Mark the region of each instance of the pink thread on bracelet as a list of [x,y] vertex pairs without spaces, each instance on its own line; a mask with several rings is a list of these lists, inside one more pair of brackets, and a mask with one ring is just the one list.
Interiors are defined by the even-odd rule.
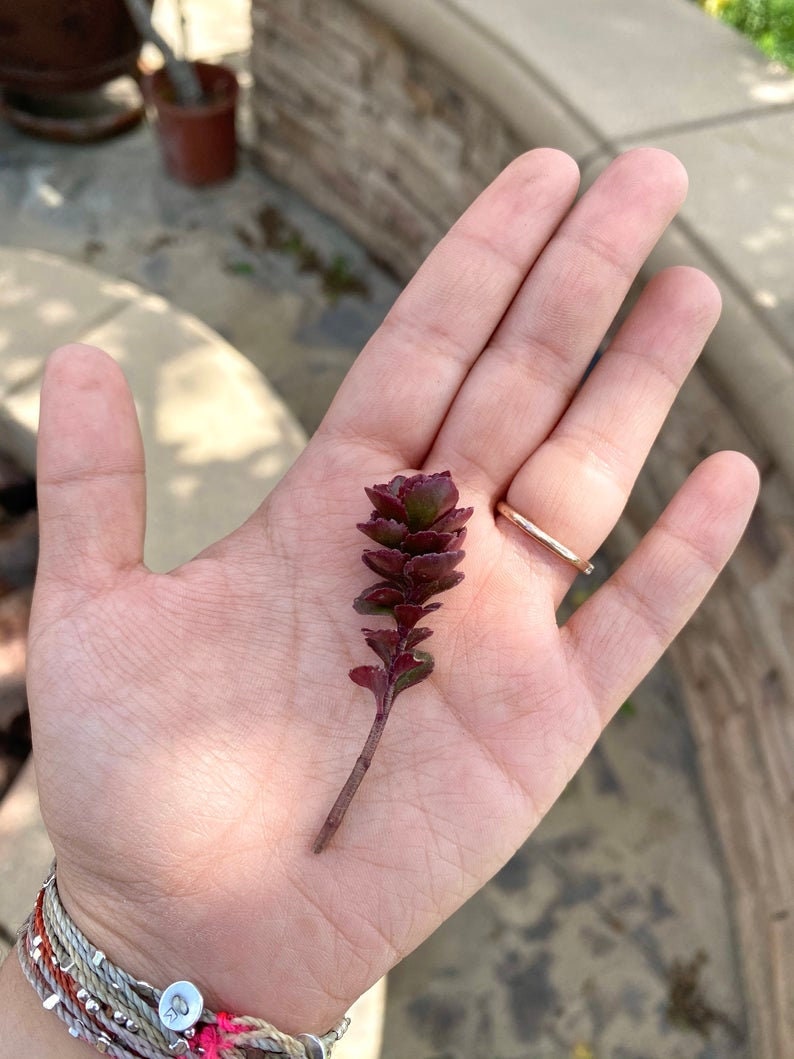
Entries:
[[228,1034],[238,1034],[246,1031],[249,1027],[244,1023],[236,1021],[236,1017],[226,1012],[218,1012],[216,1015],[217,1024],[220,1030]]
[[212,1025],[206,1025],[190,1042],[191,1051],[195,1052],[200,1048],[205,1059],[221,1059],[221,1050],[227,1050],[230,1046],[228,1042],[224,1042],[220,1036],[216,1027]]
[[224,1012],[218,1012],[216,1016],[217,1024],[207,1024],[190,1042],[191,1050],[195,1051],[199,1048],[203,1049],[204,1059],[222,1059],[221,1053],[237,1047],[233,1041],[227,1040],[226,1036],[230,1034],[238,1034],[244,1027],[234,1021],[234,1017]]

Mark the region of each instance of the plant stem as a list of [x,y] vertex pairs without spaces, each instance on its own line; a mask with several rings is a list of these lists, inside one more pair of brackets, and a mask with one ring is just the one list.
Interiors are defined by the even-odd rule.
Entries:
[[189,53],[187,23],[187,19],[185,13],[183,0],[175,0],[176,4],[176,8],[180,26],[180,52],[182,59],[187,60]]
[[349,805],[360,786],[368,768],[373,764],[373,758],[392,708],[396,679],[394,675],[394,664],[407,645],[412,630],[398,624],[397,628],[400,638],[389,666],[389,682],[382,702],[378,702],[378,711],[364,746],[336,801],[332,806],[311,849],[319,855],[337,832]]
[[158,32],[153,25],[151,10],[146,0],[124,0],[131,18],[141,36],[155,45],[162,54],[177,101],[181,105],[199,104],[203,98],[203,92],[193,64],[187,61],[178,59],[172,48]]
[[398,631],[402,634],[399,643],[394,652],[393,660],[389,667],[389,680],[387,689],[363,749],[314,842],[313,852],[317,854],[321,853],[338,829],[355,794],[371,764],[373,756],[381,737],[393,702],[396,682],[393,672],[394,661],[406,649],[406,645],[411,629],[398,626]]
[[336,832],[342,821],[348,808],[370,765],[388,718],[388,710],[377,714],[363,749],[314,842],[313,853],[320,854]]

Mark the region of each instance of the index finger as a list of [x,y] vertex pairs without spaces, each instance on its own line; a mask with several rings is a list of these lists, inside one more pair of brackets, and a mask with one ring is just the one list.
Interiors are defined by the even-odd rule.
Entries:
[[420,467],[464,378],[487,343],[541,251],[569,209],[578,190],[579,174],[575,161],[561,151],[543,148],[528,152],[512,162],[476,200],[430,254],[348,374],[316,436],[361,443],[390,452],[402,467]]

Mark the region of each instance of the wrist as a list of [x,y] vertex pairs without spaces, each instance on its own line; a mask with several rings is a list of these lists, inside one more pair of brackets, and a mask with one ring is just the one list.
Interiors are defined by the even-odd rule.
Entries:
[[[300,938],[293,937],[290,944],[291,964],[289,974],[274,974],[271,954],[266,952],[256,961],[248,948],[229,942],[228,921],[220,925],[215,907],[181,897],[154,906],[144,900],[110,898],[107,894],[96,894],[80,879],[63,870],[59,861],[57,887],[65,911],[92,946],[106,954],[109,960],[135,979],[146,981],[160,992],[173,982],[189,980],[201,991],[206,1009],[259,1016],[288,1033],[323,1033],[341,1020],[358,995],[347,998],[318,989],[317,981],[304,973],[305,963],[300,959]],[[238,928],[235,933],[238,938],[255,933]]]
[[349,1018],[340,1019],[331,1027],[318,1034],[288,1034],[263,1018],[224,1011],[213,1013],[195,982],[177,979],[162,990],[122,968],[83,934],[64,906],[54,871],[38,894],[35,906],[23,929],[16,952],[24,974],[45,1011],[54,1012],[71,1037],[95,1046],[99,1051],[132,1056],[204,1054],[229,1050],[232,1055],[252,1050],[282,1055],[287,1059],[318,1055],[325,1057],[349,1026]]
[[0,968],[0,1059],[17,1059],[25,1054],[44,1059],[86,1059],[86,1044],[71,1038],[62,1023],[50,1012],[44,1009],[38,997],[23,975],[16,954],[13,950]]
[[250,959],[225,952],[225,941],[222,930],[211,919],[198,928],[195,912],[181,921],[177,915],[165,917],[169,926],[161,933],[152,933],[145,911],[126,903],[121,913],[111,905],[98,901],[85,902],[61,888],[61,898],[69,915],[94,946],[106,953],[110,960],[136,979],[145,981],[161,991],[172,982],[192,981],[201,992],[206,1008],[249,1013],[268,1020],[289,1034],[320,1033],[340,1020],[357,998],[342,999],[320,990],[303,976],[299,959],[295,958],[293,975],[273,975],[267,953],[261,957],[256,974],[250,972]]

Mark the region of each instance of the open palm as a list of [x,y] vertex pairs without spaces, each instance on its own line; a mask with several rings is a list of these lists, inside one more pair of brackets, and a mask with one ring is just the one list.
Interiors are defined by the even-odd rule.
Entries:
[[[583,388],[580,380],[637,271],[683,199],[687,179],[678,161],[661,151],[641,150],[619,157],[576,205],[577,167],[559,152],[538,150],[519,159],[478,199],[418,273],[346,380],[322,426],[291,472],[243,527],[169,575],[151,574],[143,565],[144,487],[142,450],[132,401],[117,366],[98,351],[71,346],[52,356],[42,395],[39,472],[42,553],[31,630],[29,679],[42,810],[55,845],[64,902],[88,935],[128,969],[159,984],[191,977],[213,1004],[261,1015],[288,1030],[323,1031],[373,982],[431,932],[508,859],[556,799],[614,711],[694,610],[738,540],[755,498],[756,471],[742,455],[721,453],[698,468],[627,563],[560,629],[554,615],[576,572],[493,512],[502,497],[580,555],[593,553],[612,529],[675,393],[717,319],[720,298],[709,278],[692,269],[669,269],[652,280]],[[347,679],[347,668],[372,661],[359,631],[363,623],[349,603],[372,579],[358,559],[365,540],[354,529],[371,511],[362,489],[400,473],[452,471],[464,505],[473,505],[461,583],[433,617],[434,675],[399,699],[367,778],[329,850],[315,857],[310,845],[365,740],[373,715],[372,697]]]

